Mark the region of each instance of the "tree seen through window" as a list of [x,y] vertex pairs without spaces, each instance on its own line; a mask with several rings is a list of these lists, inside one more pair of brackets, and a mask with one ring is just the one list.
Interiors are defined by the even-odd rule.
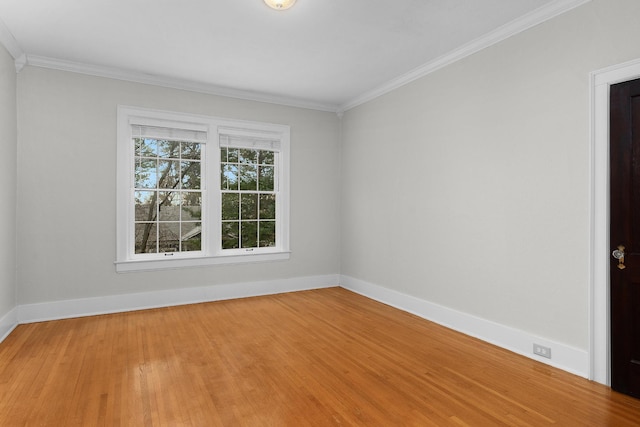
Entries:
[[135,248],[135,254],[197,251],[201,251],[202,219],[202,194],[201,179],[202,163],[200,143],[144,138],[134,138]]

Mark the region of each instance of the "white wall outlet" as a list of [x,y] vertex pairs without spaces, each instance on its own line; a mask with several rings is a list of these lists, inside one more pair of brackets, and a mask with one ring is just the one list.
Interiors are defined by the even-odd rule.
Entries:
[[540,356],[551,359],[551,348],[547,347],[537,344],[533,343],[533,353]]

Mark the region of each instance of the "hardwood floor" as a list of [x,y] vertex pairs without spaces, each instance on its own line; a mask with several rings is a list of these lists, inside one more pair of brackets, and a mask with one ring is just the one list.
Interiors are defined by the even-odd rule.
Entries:
[[434,426],[537,426],[555,424],[561,426],[640,426],[640,401],[614,392],[608,388],[514,354],[339,288],[311,291],[24,325],[19,326],[0,346],[0,426]]

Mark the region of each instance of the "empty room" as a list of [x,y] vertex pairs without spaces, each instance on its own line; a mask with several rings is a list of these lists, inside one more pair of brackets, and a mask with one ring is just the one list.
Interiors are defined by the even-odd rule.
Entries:
[[0,0],[0,181],[4,186],[0,211],[0,426],[640,426],[640,242],[640,210],[640,166],[640,26],[639,0],[188,0],[57,0]]

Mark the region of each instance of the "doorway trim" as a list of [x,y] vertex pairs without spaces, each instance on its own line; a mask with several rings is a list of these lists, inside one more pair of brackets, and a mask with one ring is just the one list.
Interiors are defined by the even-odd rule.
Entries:
[[640,59],[595,71],[590,74],[590,105],[591,113],[590,134],[591,138],[590,163],[590,244],[589,278],[590,283],[589,334],[589,378],[603,384],[610,385],[609,292],[609,134],[609,103],[610,85],[640,78]]

